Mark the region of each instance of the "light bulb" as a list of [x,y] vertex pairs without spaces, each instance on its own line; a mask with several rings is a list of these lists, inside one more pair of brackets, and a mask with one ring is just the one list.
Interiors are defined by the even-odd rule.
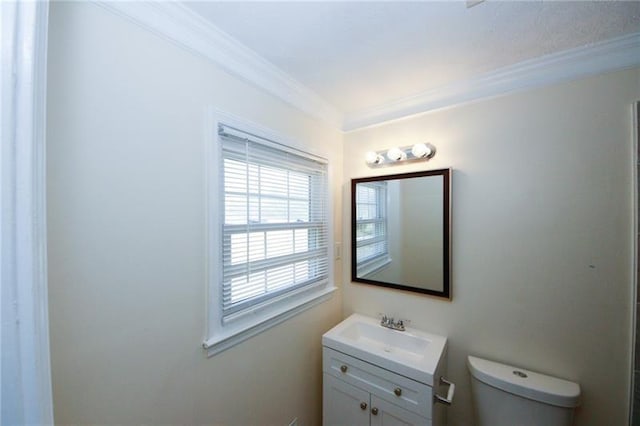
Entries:
[[432,151],[425,143],[414,144],[411,151],[415,158],[423,158],[427,157],[431,155]]
[[372,165],[381,164],[383,160],[382,156],[373,151],[368,151],[365,156],[365,160],[367,164]]
[[402,161],[406,159],[406,153],[395,146],[394,148],[389,149],[387,153],[387,157],[392,161]]

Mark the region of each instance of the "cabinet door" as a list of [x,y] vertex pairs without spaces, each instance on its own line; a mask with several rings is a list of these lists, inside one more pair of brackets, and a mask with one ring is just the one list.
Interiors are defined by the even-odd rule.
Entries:
[[431,420],[418,415],[417,414],[404,409],[373,395],[371,397],[371,426],[431,426]]
[[369,426],[370,418],[370,396],[368,392],[353,386],[328,374],[323,374],[323,426]]

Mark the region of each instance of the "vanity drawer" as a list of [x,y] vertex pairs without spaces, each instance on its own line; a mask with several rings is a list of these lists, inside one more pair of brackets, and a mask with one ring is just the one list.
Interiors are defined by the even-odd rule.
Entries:
[[324,372],[371,393],[376,396],[403,408],[427,418],[431,418],[432,412],[432,388],[428,386],[374,365],[326,347],[323,347],[323,368]]

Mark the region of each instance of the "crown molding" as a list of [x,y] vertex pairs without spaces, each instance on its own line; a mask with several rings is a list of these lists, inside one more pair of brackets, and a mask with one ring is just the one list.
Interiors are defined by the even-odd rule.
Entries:
[[640,32],[581,47],[560,52],[525,61],[484,74],[374,107],[343,114],[308,88],[179,2],[161,2],[157,1],[125,2],[103,0],[94,3],[127,19],[137,25],[176,44],[182,48],[205,58],[219,66],[231,74],[271,94],[298,109],[334,127],[347,132],[373,126],[419,114],[456,106],[513,92],[535,88],[611,71],[640,66]]
[[338,129],[342,127],[342,114],[312,91],[238,41],[219,29],[190,9],[178,2],[143,1],[138,2],[96,1],[95,3],[109,11],[126,18],[140,27],[164,38],[191,52],[203,57],[219,66],[229,73],[271,94],[315,118],[319,119]]
[[346,114],[342,128],[346,132],[352,131],[415,115],[455,106],[512,92],[535,88],[607,72],[640,66],[640,32],[589,45],[556,53],[525,61],[482,75],[400,99],[390,103]]

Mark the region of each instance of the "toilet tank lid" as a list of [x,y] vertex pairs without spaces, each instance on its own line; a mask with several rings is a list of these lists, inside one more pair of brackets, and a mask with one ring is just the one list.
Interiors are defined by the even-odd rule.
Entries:
[[576,383],[523,369],[486,360],[475,357],[468,356],[468,366],[473,377],[489,385],[510,393],[526,398],[561,407],[575,407],[579,405],[580,399],[580,386]]

